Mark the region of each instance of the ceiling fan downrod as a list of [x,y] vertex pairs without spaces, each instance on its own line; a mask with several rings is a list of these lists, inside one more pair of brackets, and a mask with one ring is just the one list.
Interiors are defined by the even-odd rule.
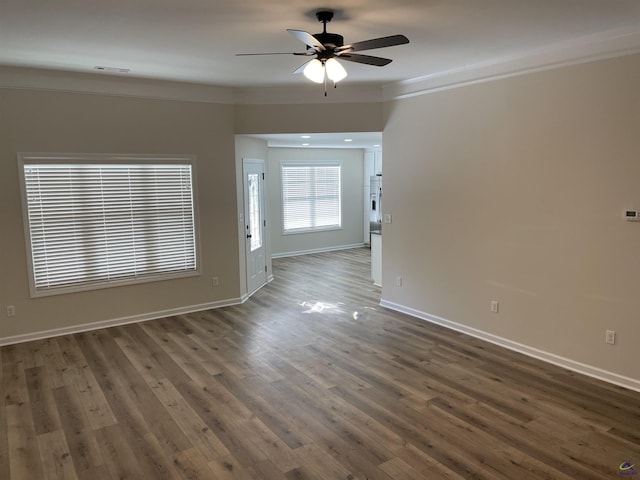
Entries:
[[[327,32],[327,23],[331,21],[334,16],[334,12],[325,10],[316,12],[316,17],[323,25],[323,31],[314,35],[327,49],[327,54],[332,53],[335,48],[342,47],[344,44],[344,39],[342,35]],[[326,57],[330,59],[330,56]]]
[[319,11],[315,13],[317,18],[322,24],[323,22],[323,33],[326,33],[326,24],[331,21],[334,15],[334,12],[330,11]]

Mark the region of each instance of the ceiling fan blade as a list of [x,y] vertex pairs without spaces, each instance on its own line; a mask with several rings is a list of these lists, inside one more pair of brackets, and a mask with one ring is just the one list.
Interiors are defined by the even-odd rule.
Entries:
[[365,50],[381,48],[405,44],[410,43],[407,37],[403,35],[394,35],[392,36],[382,37],[353,43],[351,44],[336,48],[336,53],[345,52],[361,51]]
[[388,65],[393,60],[385,58],[373,56],[347,53],[343,53],[336,57],[341,60],[344,60],[368,65],[379,66],[383,66]]
[[305,31],[291,29],[287,29],[288,32],[306,45],[310,46],[314,48],[318,51],[324,51],[325,49],[324,45],[317,39],[312,35]]
[[295,70],[294,69],[293,74],[298,74],[303,73],[303,72],[305,68],[313,59],[306,62],[299,67]]
[[238,53],[234,55],[239,56],[254,56],[275,55],[288,55],[307,56],[314,55],[314,53],[304,52],[267,52],[265,53]]

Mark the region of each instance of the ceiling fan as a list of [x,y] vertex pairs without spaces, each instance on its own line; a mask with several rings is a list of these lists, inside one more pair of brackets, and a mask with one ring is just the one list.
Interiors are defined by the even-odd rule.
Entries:
[[326,29],[327,23],[331,21],[334,15],[333,11],[322,10],[317,12],[316,16],[323,25],[323,32],[312,35],[305,31],[292,29],[287,29],[288,32],[307,46],[306,52],[280,53],[253,53],[237,54],[237,56],[290,54],[302,56],[313,56],[314,58],[308,61],[295,70],[294,74],[302,73],[309,79],[317,83],[325,83],[325,96],[327,95],[326,88],[327,78],[335,84],[347,76],[347,72],[337,59],[374,66],[384,66],[390,63],[392,59],[354,53],[361,51],[400,45],[410,43],[405,35],[395,35],[367,40],[344,45],[344,37],[334,33],[328,33]]

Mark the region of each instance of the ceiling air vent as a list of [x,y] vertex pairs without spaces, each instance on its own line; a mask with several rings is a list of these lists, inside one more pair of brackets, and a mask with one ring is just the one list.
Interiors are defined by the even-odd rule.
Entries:
[[97,70],[112,73],[129,73],[131,69],[121,68],[112,67],[100,66],[95,66],[94,69]]

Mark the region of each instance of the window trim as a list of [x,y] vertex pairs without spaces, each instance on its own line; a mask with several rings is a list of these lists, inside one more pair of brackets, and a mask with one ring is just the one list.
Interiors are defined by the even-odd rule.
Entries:
[[[140,284],[197,276],[201,275],[200,235],[198,205],[196,159],[195,155],[163,155],[141,154],[99,154],[18,152],[17,156],[22,210],[22,215],[30,295],[31,298],[43,297]],[[26,184],[24,167],[30,163],[51,164],[63,163],[72,164],[139,164],[182,164],[191,166],[191,174],[193,205],[195,254],[195,270],[170,273],[162,273],[136,278],[132,278],[52,288],[51,290],[36,290],[27,199]]]
[[[280,182],[281,186],[280,190],[281,200],[282,235],[293,235],[314,233],[318,233],[343,230],[343,200],[344,196],[343,167],[343,161],[285,161],[281,161],[280,176]],[[285,230],[285,226],[284,189],[283,175],[285,167],[329,167],[332,166],[339,167],[340,171],[340,203],[339,207],[340,211],[340,226],[315,227],[291,230]]]

